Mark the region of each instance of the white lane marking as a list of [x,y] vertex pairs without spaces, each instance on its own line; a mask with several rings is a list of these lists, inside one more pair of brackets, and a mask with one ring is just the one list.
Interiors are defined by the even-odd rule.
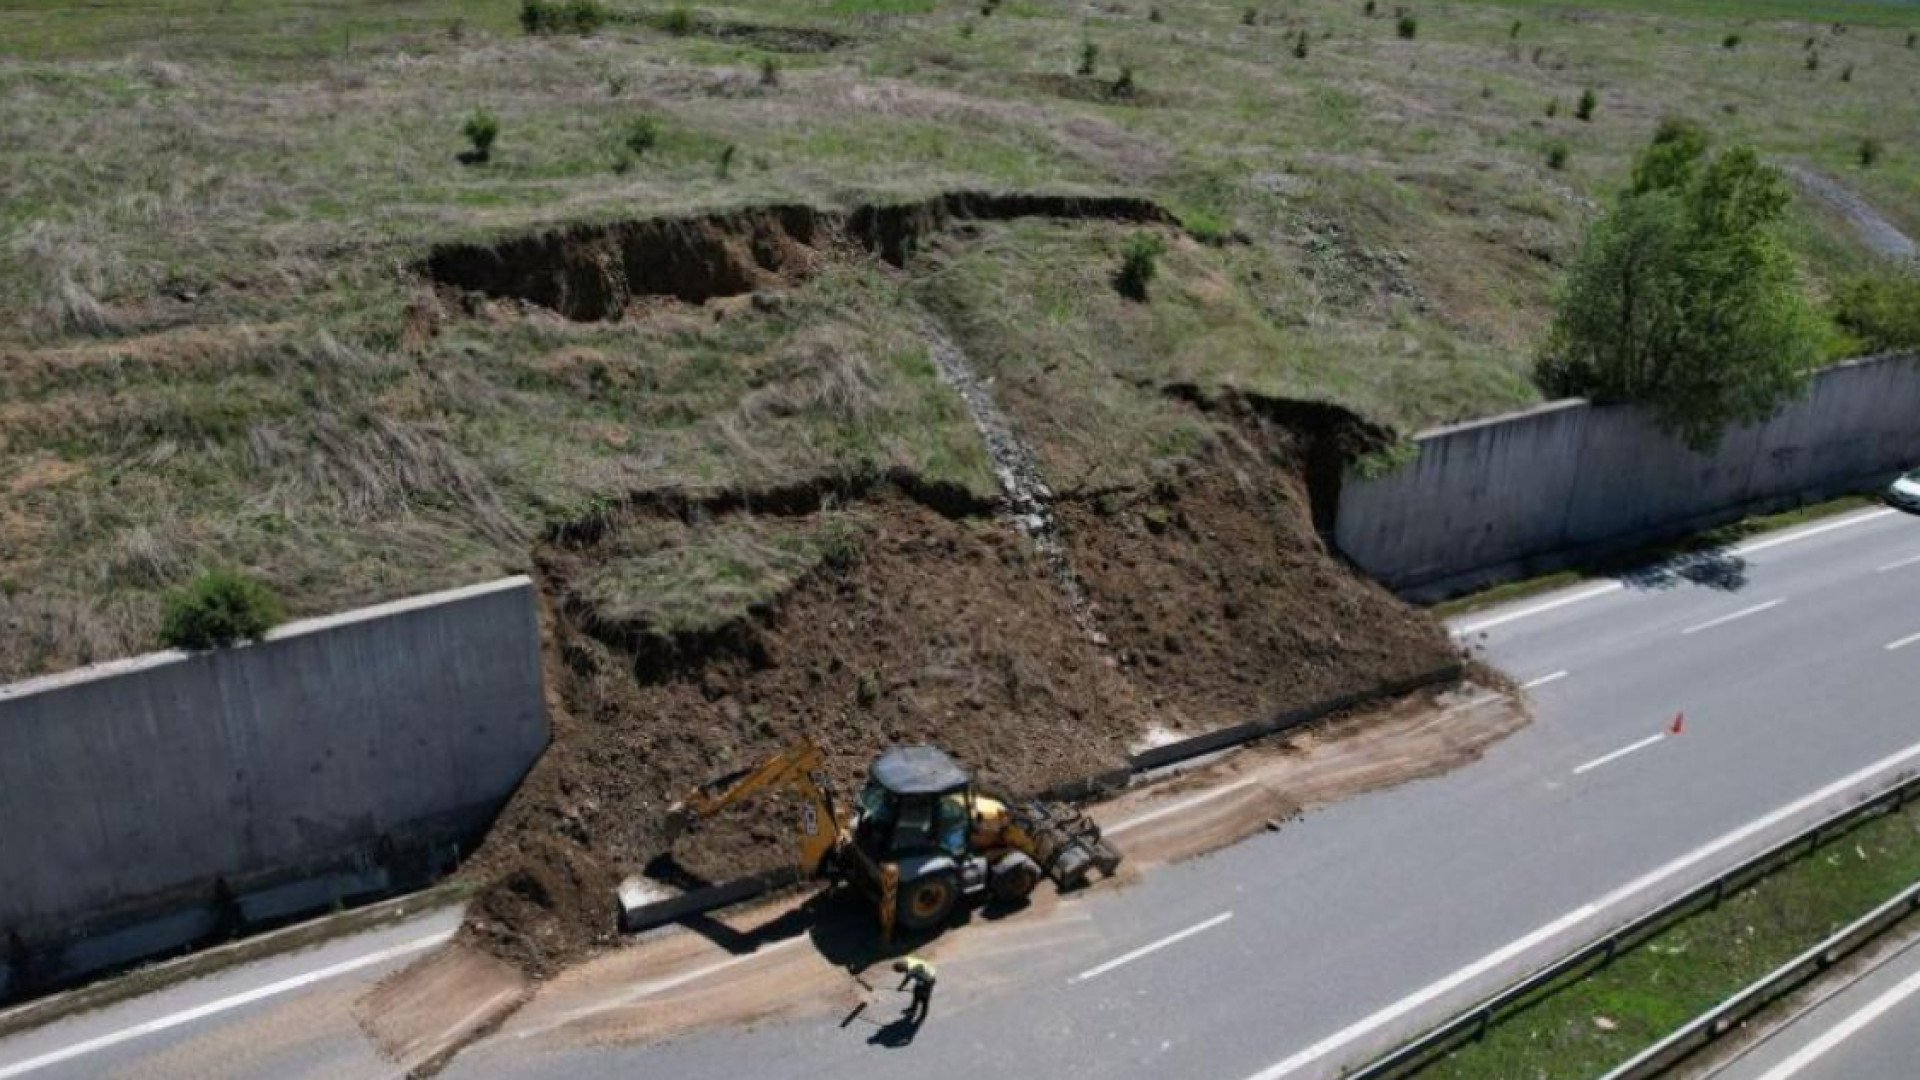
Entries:
[[1663,731],[1580,765],[1573,770],[1574,775],[1579,775],[1659,742],[1668,736]]
[[1625,583],[1615,580],[1602,583],[1544,602],[1499,615],[1461,624],[1454,629],[1454,636],[1468,636],[1519,620],[1622,590]]
[[1681,856],[1597,900],[1580,907],[1417,992],[1362,1019],[1252,1076],[1248,1080],[1279,1080],[1343,1048],[1559,934],[1664,881],[1803,812],[1920,757],[1920,742],[1890,755]]
[[1202,793],[1187,799],[1177,801],[1106,827],[1103,832],[1110,834],[1116,833],[1137,827],[1170,815],[1178,813],[1237,790],[1252,786],[1258,782],[1253,779],[1244,779]]
[[1911,566],[1920,565],[1920,554],[1878,567],[1875,573],[1885,573]]
[[1762,1075],[1759,1080],[1787,1080],[1915,993],[1920,991],[1920,972],[1911,975]]
[[1729,549],[1732,554],[1745,555],[1796,542],[1827,533],[1860,525],[1894,515],[1897,512],[1887,507],[1861,513],[1856,516],[1821,525],[1813,526],[1779,536],[1746,542]]
[[1083,972],[1069,979],[1069,983],[1078,983],[1091,979],[1174,944],[1230,920],[1234,916],[1230,910],[1173,934]]
[[665,992],[736,966],[764,959],[775,952],[809,942],[811,938],[806,934],[781,940],[741,955],[674,976],[645,983],[614,998],[564,1013],[554,1021],[516,1033],[516,1039],[523,1039],[542,1034],[585,1018],[628,1006],[646,997]]
[[[1549,601],[1484,619],[1461,624],[1453,629],[1454,636],[1467,636],[1515,621],[1622,590],[1625,583],[1614,579]],[[1747,542],[1728,549],[1730,554],[1746,555],[1793,543],[1819,535],[1868,523],[1895,514],[1894,510],[1883,508],[1862,513],[1829,523],[1810,527],[1765,539]]]
[[1532,690],[1567,677],[1571,673],[1566,670],[1561,670],[1544,675],[1522,684],[1521,690]]
[[1774,608],[1783,603],[1784,599],[1776,599],[1689,627],[1681,631],[1682,635],[1689,635],[1739,620]]
[[1920,641],[1920,633],[1919,633],[1891,642],[1884,647],[1888,651],[1894,651]]
[[7,1066],[0,1066],[0,1080],[9,1080],[135,1039],[174,1028],[361,969],[427,949],[449,940],[454,932],[449,930],[413,940],[385,949],[199,1006],[135,1025]]

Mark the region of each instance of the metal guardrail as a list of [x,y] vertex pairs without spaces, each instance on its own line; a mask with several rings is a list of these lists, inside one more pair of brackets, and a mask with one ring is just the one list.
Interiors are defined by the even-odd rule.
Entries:
[[[1362,705],[1460,679],[1464,668],[1455,663],[1412,677],[1277,714],[1268,719],[1230,727],[1150,749],[1130,756],[1125,766],[1063,783],[1038,794],[1039,798],[1062,801],[1076,801],[1121,787],[1134,775],[1294,729],[1311,722]],[[641,906],[623,909],[619,923],[625,932],[635,933],[754,899],[794,883],[798,877],[790,871],[778,871],[700,888]]]
[[1810,826],[1692,890],[1535,971],[1423,1035],[1345,1076],[1347,1080],[1394,1080],[1415,1075],[1467,1043],[1482,1038],[1495,1023],[1576,982],[1691,915],[1716,907],[1728,896],[1806,856],[1873,817],[1897,811],[1908,802],[1920,800],[1920,773],[1911,775]]
[[1887,933],[1920,910],[1920,883],[1915,885],[1701,1015],[1609,1073],[1602,1080],[1640,1080],[1660,1076],[1718,1039],[1743,1021],[1802,986]]

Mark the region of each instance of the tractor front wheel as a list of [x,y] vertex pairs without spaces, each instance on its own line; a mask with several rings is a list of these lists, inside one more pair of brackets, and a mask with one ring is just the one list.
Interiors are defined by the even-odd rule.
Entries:
[[900,884],[898,894],[897,923],[911,931],[923,931],[943,925],[952,912],[960,894],[957,877],[952,871],[940,871]]

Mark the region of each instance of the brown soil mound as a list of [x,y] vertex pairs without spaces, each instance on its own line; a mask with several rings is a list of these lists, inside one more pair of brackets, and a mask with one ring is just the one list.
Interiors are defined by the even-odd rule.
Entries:
[[[776,610],[716,637],[696,663],[683,642],[670,665],[645,655],[646,637],[584,630],[592,614],[568,611],[556,623],[550,672],[564,700],[552,746],[497,824],[473,868],[492,882],[475,904],[474,930],[482,943],[538,972],[591,949],[613,924],[612,870],[635,870],[667,852],[661,813],[695,784],[753,763],[806,735],[828,750],[830,778],[842,794],[856,791],[874,754],[892,744],[938,742],[995,788],[1028,792],[1124,763],[1127,745],[1147,720],[1130,686],[1079,630],[1043,563],[1022,540],[990,520],[946,518],[897,494],[841,512],[861,519],[859,558],[824,567],[781,600]],[[718,881],[783,864],[793,857],[793,830],[773,809],[718,818],[673,851],[679,866],[699,877]],[[553,548],[544,559],[551,589],[559,595],[594,556],[589,548]]]
[[1264,717],[1434,671],[1455,657],[1443,628],[1340,562],[1314,528],[1315,504],[1307,482],[1330,442],[1351,437],[1340,430],[1304,431],[1299,424],[1281,424],[1253,405],[1229,402],[1245,441],[1218,447],[1180,482],[1065,504],[1058,509],[1074,565],[1119,658],[1162,723],[1176,729],[1204,731]]

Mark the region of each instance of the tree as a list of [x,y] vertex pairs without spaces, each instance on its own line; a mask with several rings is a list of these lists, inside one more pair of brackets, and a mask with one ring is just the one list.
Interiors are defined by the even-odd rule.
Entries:
[[1800,287],[1793,260],[1775,233],[1791,197],[1783,178],[1745,146],[1710,154],[1708,136],[1690,123],[1667,122],[1635,163],[1631,186],[1590,229],[1562,291],[1551,331],[1537,362],[1536,378],[1549,394],[1586,396],[1597,402],[1647,403],[1662,426],[1696,449],[1713,448],[1729,425],[1763,421],[1801,391],[1820,354],[1821,326]]

